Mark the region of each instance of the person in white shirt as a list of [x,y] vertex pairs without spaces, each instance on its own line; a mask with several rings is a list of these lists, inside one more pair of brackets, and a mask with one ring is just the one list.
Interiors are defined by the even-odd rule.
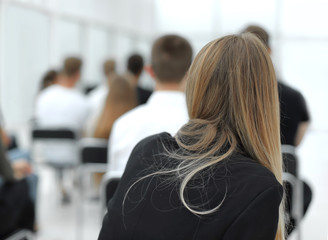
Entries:
[[70,57],[65,59],[63,74],[58,79],[56,83],[41,91],[37,99],[36,103],[35,118],[36,116],[37,125],[41,127],[65,127],[72,128],[78,131],[80,131],[85,123],[88,113],[88,107],[86,99],[79,91],[74,88],[80,77],[80,72],[82,61],[78,58]]
[[[55,84],[52,85],[41,91],[37,99],[35,113],[36,123],[37,127],[50,129],[67,128],[74,130],[77,134],[81,133],[83,127],[88,115],[88,105],[86,99],[79,91],[74,88],[80,77],[80,72],[82,61],[78,58],[70,57],[65,59],[63,72]],[[63,180],[63,169],[67,166],[71,166],[78,163],[78,158],[75,147],[65,142],[44,142],[40,154],[47,163],[53,166],[57,169],[59,183],[62,193],[62,199],[63,203],[68,203],[70,199],[67,191],[65,190]]]
[[165,131],[173,135],[180,129],[180,127],[188,121],[188,114],[186,106],[184,90],[185,86],[185,75],[192,61],[192,48],[189,42],[185,39],[176,35],[165,35],[155,41],[152,48],[151,59],[151,65],[147,69],[155,81],[155,90],[149,99],[146,104],[140,106],[126,113],[114,122],[111,134],[109,140],[108,167],[108,171],[123,172],[129,157],[134,147],[139,141],[148,136]]

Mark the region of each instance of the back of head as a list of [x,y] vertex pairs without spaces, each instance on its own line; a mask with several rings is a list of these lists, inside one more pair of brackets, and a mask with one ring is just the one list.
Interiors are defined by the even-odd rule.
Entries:
[[133,86],[128,79],[118,75],[116,75],[113,79],[110,86],[111,91],[109,92],[108,97],[112,102],[122,103],[123,102],[133,102],[134,99],[135,101],[135,90]]
[[[178,131],[177,141],[181,148],[196,153],[184,158],[195,160],[191,169],[201,170],[223,160],[235,151],[241,152],[245,155],[249,156],[270,170],[276,177],[278,181],[282,182],[282,165],[280,147],[279,106],[277,85],[274,69],[267,49],[257,37],[249,33],[239,35],[231,35],[210,42],[198,53],[188,73],[186,92],[187,103],[190,121]],[[282,239],[283,229],[283,218],[281,214],[280,228],[276,239]],[[186,173],[187,178],[195,174],[195,170]],[[186,161],[187,165],[191,161]]]
[[80,72],[82,65],[82,60],[80,58],[74,57],[69,57],[65,59],[64,64],[64,68],[63,70],[65,75],[69,77],[71,77]]
[[55,83],[57,78],[58,73],[56,72],[58,71],[52,70],[48,70],[50,71],[46,72],[42,79],[41,84],[40,90],[42,90]]
[[[271,157],[273,156],[277,157],[275,152],[279,146],[279,106],[277,88],[274,69],[269,54],[259,39],[252,34],[247,33],[240,36],[235,35],[227,36],[211,42],[204,47],[196,57],[190,69],[188,74],[186,94],[189,114],[191,121],[199,119],[217,130],[215,132],[220,135],[213,135],[214,142],[218,136],[226,136],[230,143],[232,138],[237,146],[241,147],[248,155],[259,161],[264,161],[263,164],[270,169],[272,168]],[[270,127],[266,124],[270,122]],[[272,153],[268,157],[267,153]]]
[[[178,154],[179,158],[185,159],[184,164],[188,166],[182,170],[186,173],[181,185],[180,194],[189,181],[196,173],[221,161],[236,151],[252,158],[271,171],[282,184],[282,165],[280,147],[279,106],[277,85],[274,69],[267,49],[257,37],[249,33],[239,35],[232,35],[220,38],[209,43],[198,53],[188,72],[186,91],[187,104],[190,121],[180,129],[176,138],[184,154]],[[283,239],[283,213],[280,212],[280,225],[276,239]],[[200,214],[207,212],[190,211]]]
[[249,25],[241,32],[244,33],[251,33],[256,35],[269,50],[270,47],[270,37],[267,31],[263,28],[259,26],[255,25]]
[[142,56],[138,54],[133,54],[128,58],[127,65],[127,70],[131,73],[136,76],[141,74],[142,71],[144,66],[144,62]]
[[103,69],[105,76],[109,76],[110,74],[114,74],[116,71],[116,61],[113,59],[109,59],[105,61],[103,65]]
[[165,35],[155,41],[152,48],[151,59],[151,64],[155,74],[159,81],[163,83],[165,82],[170,83],[180,83],[185,75],[192,61],[192,48],[189,42],[185,39],[179,36],[175,35]]

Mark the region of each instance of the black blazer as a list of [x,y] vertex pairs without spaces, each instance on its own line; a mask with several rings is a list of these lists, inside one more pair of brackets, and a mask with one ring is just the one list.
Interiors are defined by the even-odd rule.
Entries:
[[283,193],[283,188],[270,171],[252,159],[236,154],[213,167],[202,174],[198,175],[188,186],[185,196],[190,205],[203,210],[213,208],[222,202],[221,207],[214,213],[203,216],[198,216],[190,212],[183,206],[179,197],[179,185],[162,175],[157,175],[143,179],[135,184],[126,195],[130,186],[143,176],[158,170],[163,166],[171,168],[177,164],[176,160],[170,159],[161,153],[165,153],[163,145],[168,148],[177,148],[176,140],[167,133],[162,133],[144,139],[136,146],[131,155],[117,190],[108,205],[108,212],[105,216],[100,234],[98,239],[102,240],[121,239],[139,239],[146,240],[150,239],[187,240],[193,239],[206,240],[216,239],[231,240],[239,239],[260,240],[274,240],[277,228],[279,207]]

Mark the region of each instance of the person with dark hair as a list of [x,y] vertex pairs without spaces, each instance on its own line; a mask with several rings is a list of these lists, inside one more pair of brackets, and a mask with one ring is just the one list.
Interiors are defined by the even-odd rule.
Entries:
[[[302,140],[309,125],[310,119],[310,115],[307,107],[306,102],[302,94],[298,91],[278,80],[278,86],[280,101],[281,119],[280,129],[281,127],[281,143],[294,146],[298,146]],[[250,25],[243,30],[243,32],[249,32],[255,34],[265,45],[271,54],[271,49],[269,43],[269,35],[262,27],[254,25]]]
[[[309,111],[308,111],[305,100],[302,94],[298,91],[278,80],[278,87],[280,106],[280,122],[281,140],[281,144],[286,145],[290,145],[296,147],[299,145],[302,140],[309,125],[310,119]],[[267,31],[261,27],[256,25],[250,25],[242,31],[251,33],[255,35],[263,42],[267,49],[271,55],[270,41],[270,37]],[[303,181],[304,187],[304,207],[303,212],[305,214],[310,204],[312,197],[312,192],[308,184]],[[288,158],[284,158],[285,163],[284,164],[286,168],[285,171],[295,174],[297,170],[291,167],[296,165],[294,164],[290,164]],[[295,220],[291,218],[287,229],[287,233],[290,234],[295,227]],[[291,196],[289,193],[287,196],[287,210],[290,211],[291,201]],[[291,191],[289,190],[287,193]]]
[[[279,117],[279,101],[274,69],[269,55],[261,41],[252,34],[230,35],[211,41],[198,53],[187,74],[186,85],[186,97],[189,119],[174,136],[166,132],[153,135],[142,140],[133,149],[123,175],[113,197],[109,202],[98,240],[140,239],[147,240],[153,239],[174,240],[188,239],[202,240],[284,240],[284,214],[282,178],[282,160],[280,148]],[[167,50],[172,53],[172,48],[163,41],[156,46]],[[162,70],[161,76],[172,79],[173,75]],[[161,55],[160,59],[171,63],[165,54]],[[155,62],[154,72],[162,68]],[[173,67],[179,66],[176,60]]]
[[[281,120],[280,129],[281,127],[281,143],[294,146],[298,146],[302,140],[309,125],[310,119],[310,115],[307,107],[306,102],[302,94],[298,91],[287,85],[281,81],[278,81],[278,87],[280,100]],[[262,27],[254,25],[250,25],[243,30],[243,32],[249,32],[255,34],[265,45],[271,54],[271,49],[269,43],[270,38],[268,33]]]
[[40,91],[43,90],[48,87],[56,83],[58,75],[58,72],[55,70],[50,70],[48,71],[47,71],[43,77],[41,82]]
[[192,48],[189,42],[185,39],[176,35],[166,35],[156,40],[152,48],[151,62],[151,66],[148,70],[150,74],[155,80],[155,90],[149,99],[146,104],[141,105],[126,113],[116,120],[113,125],[109,143],[108,166],[110,171],[123,171],[129,156],[134,146],[143,138],[153,134],[165,131],[175,134],[180,127],[188,120],[188,116],[186,107],[184,90],[185,88],[185,76],[192,60]]
[[141,55],[137,54],[133,54],[128,58],[127,63],[127,69],[128,71],[127,76],[130,80],[132,84],[136,87],[136,91],[138,100],[138,105],[145,104],[152,93],[152,91],[147,90],[138,85],[140,78],[144,68],[144,61]]
[[141,55],[137,54],[133,54],[128,58],[127,63],[127,67],[128,71],[135,75],[140,75],[142,73],[144,65],[144,61]]
[[85,123],[88,112],[88,108],[87,103],[83,95],[74,88],[80,78],[81,72],[82,60],[75,57],[69,57],[65,59],[62,74],[58,78],[55,84],[44,89],[39,95],[36,102],[35,117],[38,125],[44,127],[66,127],[75,129],[79,131],[81,130]]

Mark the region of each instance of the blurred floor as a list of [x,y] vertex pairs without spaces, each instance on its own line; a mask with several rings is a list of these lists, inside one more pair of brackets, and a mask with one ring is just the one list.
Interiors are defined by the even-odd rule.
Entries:
[[[56,188],[54,171],[46,167],[39,168],[40,180],[39,190],[38,221],[39,231],[37,235],[37,240],[72,240],[76,239],[83,240],[88,240],[97,239],[98,234],[101,226],[100,207],[100,201],[91,200],[89,195],[82,201],[83,211],[82,217],[83,225],[77,226],[78,203],[82,203],[75,189],[72,199],[72,203],[68,205],[61,205],[59,193]],[[297,151],[301,164],[301,175],[303,179],[309,183],[313,191],[313,198],[307,214],[301,223],[302,229],[302,240],[327,240],[328,226],[328,193],[327,189],[328,179],[328,156],[325,152],[328,147],[328,132],[322,132],[310,131],[306,136],[302,144]],[[290,240],[295,239],[295,236],[291,235]]]
[[[78,193],[77,187],[67,186],[74,190],[71,194],[71,203],[67,204],[61,204],[61,198],[55,180],[55,173],[51,168],[43,166],[39,169],[40,177],[39,193],[38,216],[38,225],[39,229],[36,240],[75,240],[73,239],[86,240],[97,239],[100,229],[102,218],[101,220],[100,200],[94,199],[94,194],[87,193],[83,201]],[[83,210],[80,209],[82,205]]]

